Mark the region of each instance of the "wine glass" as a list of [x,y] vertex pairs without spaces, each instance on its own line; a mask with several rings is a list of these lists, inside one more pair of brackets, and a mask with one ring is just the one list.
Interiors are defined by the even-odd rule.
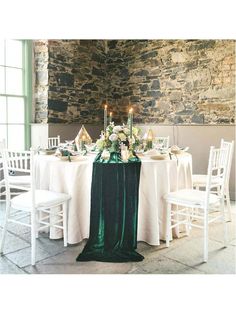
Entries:
[[95,151],[96,145],[96,143],[89,143],[85,144],[85,146],[88,152],[91,152]]
[[164,139],[156,137],[155,139],[154,137],[153,145],[155,150],[159,151],[163,150],[164,146]]
[[65,140],[65,144],[66,142],[65,147],[69,150],[74,150],[74,146],[73,143],[74,145],[74,140]]

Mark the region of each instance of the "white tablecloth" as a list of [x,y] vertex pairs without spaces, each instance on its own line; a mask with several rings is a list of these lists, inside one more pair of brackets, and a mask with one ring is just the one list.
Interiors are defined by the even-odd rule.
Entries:
[[[162,196],[170,191],[174,191],[179,188],[190,188],[192,185],[192,159],[190,154],[184,153],[177,156],[173,156],[172,160],[163,160],[157,161],[151,160],[149,156],[141,158],[142,162],[141,168],[139,194],[138,225],[138,241],[144,241],[152,245],[160,245],[160,239],[165,239],[165,218],[166,206]],[[36,182],[37,188],[44,189],[49,189],[53,191],[66,193],[70,194],[72,198],[69,205],[68,230],[68,242],[71,244],[77,243],[89,237],[90,207],[90,195],[92,175],[92,164],[95,157],[94,155],[87,156],[86,161],[62,161],[53,156],[45,156],[39,155],[36,159],[35,167],[36,171]],[[50,238],[54,239],[62,237],[62,232],[51,227],[50,234]]]

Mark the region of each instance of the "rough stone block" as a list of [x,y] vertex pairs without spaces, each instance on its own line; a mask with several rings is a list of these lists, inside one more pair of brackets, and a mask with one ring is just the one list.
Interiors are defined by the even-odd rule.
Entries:
[[146,70],[141,70],[135,73],[133,74],[136,76],[146,76],[150,73]]
[[57,82],[59,86],[65,86],[72,87],[74,84],[74,76],[72,74],[66,73],[59,73],[61,74],[57,74]]
[[151,87],[152,90],[159,90],[160,88],[160,84],[159,80],[153,80]]
[[83,85],[82,88],[82,89],[96,91],[98,90],[97,86],[93,83],[87,83]]
[[67,102],[59,100],[51,99],[49,99],[48,102],[48,108],[51,110],[53,110],[61,112],[65,112],[67,109],[67,104],[68,106]]
[[147,94],[148,97],[152,97],[157,99],[161,97],[161,92],[159,91],[148,91]]
[[147,52],[142,55],[141,54],[141,59],[145,61],[146,60],[150,58],[153,58],[157,56],[158,54],[158,52],[156,51],[149,51],[151,52]]

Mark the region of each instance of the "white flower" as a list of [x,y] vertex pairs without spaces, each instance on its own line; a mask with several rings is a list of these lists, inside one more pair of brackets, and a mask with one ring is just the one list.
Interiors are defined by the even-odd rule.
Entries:
[[110,152],[107,150],[103,150],[102,155],[101,153],[101,158],[105,160],[108,160],[110,157]]
[[138,136],[139,130],[138,128],[134,127],[132,129],[132,133],[136,136]]
[[113,133],[114,134],[112,134],[109,136],[109,140],[113,142],[113,141],[117,141],[118,139],[118,135]]
[[99,150],[102,150],[104,146],[104,141],[102,139],[98,139],[100,140],[97,140],[96,145]]
[[123,127],[122,129],[122,126],[114,126],[113,131],[114,133],[118,133],[118,132],[122,131]]
[[118,136],[121,141],[126,141],[126,139],[127,139],[125,134],[123,133],[119,133]]
[[124,128],[124,130],[123,130],[126,135],[129,135],[130,131],[129,128]]

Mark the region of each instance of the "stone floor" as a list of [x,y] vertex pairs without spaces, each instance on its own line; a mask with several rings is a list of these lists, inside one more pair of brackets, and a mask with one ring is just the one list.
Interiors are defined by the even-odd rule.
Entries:
[[[13,225],[9,225],[9,230],[7,234],[5,246],[5,255],[0,257],[0,274],[236,274],[236,207],[235,202],[232,202],[233,220],[227,223],[229,234],[229,244],[227,248],[222,248],[221,238],[223,230],[222,225],[217,222],[213,223],[210,227],[209,236],[209,259],[207,263],[202,263],[202,230],[193,228],[189,237],[184,235],[179,238],[172,241],[170,247],[166,249],[164,241],[160,246],[151,246],[143,242],[139,242],[137,251],[142,254],[145,258],[142,262],[118,263],[86,262],[75,262],[77,256],[83,249],[85,242],[64,248],[62,240],[51,240],[45,235],[40,237],[37,241],[37,263],[35,267],[30,266],[30,234],[28,228],[21,226]],[[0,203],[0,235],[1,237],[3,219],[5,206],[4,203]]]

